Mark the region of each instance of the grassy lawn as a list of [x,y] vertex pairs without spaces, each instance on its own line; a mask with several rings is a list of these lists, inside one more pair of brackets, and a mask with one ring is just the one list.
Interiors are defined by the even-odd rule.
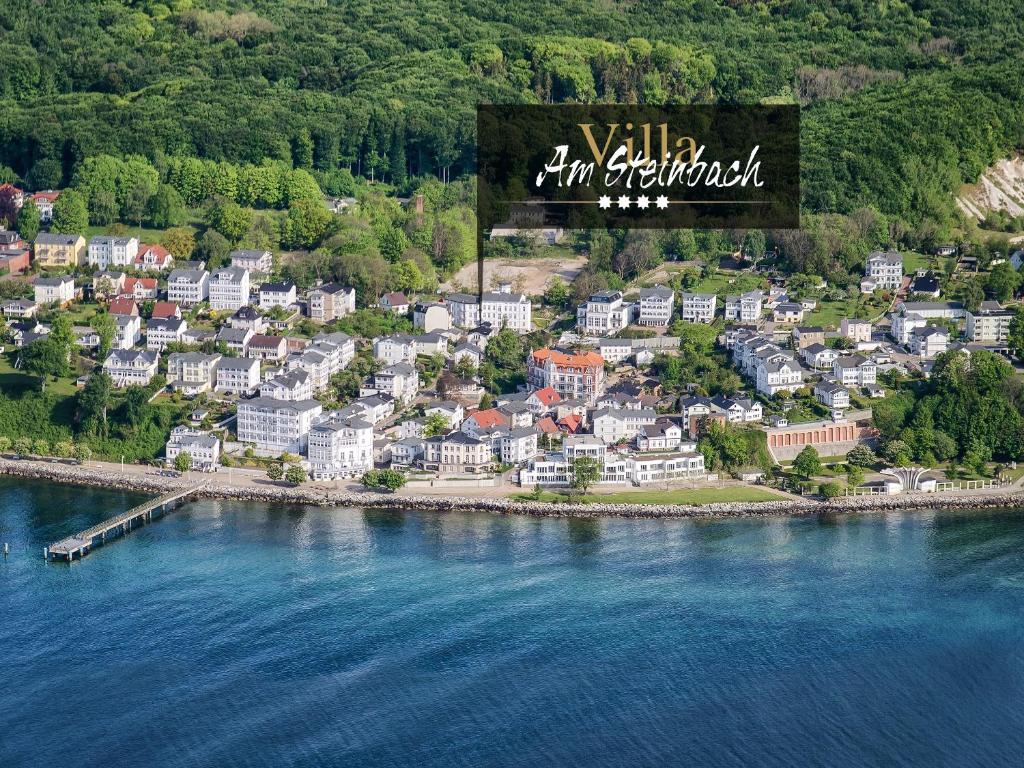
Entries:
[[805,324],[837,328],[844,317],[852,318],[870,319],[876,316],[886,308],[886,304],[880,300],[860,296],[840,301],[820,301],[816,310],[806,315]]
[[[778,500],[782,497],[764,489],[748,486],[735,486],[722,488],[713,488],[639,491],[631,492],[594,493],[583,496],[582,500],[589,503],[634,504],[708,504],[726,502],[757,502]],[[568,499],[565,495],[544,490],[540,501],[563,502]],[[511,494],[514,500],[533,500],[533,494],[527,493]]]
[[[39,390],[39,381],[38,377],[26,374],[13,368],[12,355],[0,355],[0,391],[9,392],[30,389]],[[46,385],[46,391],[56,393],[62,396],[70,396],[78,392],[73,378],[64,378],[54,381],[49,376]]]

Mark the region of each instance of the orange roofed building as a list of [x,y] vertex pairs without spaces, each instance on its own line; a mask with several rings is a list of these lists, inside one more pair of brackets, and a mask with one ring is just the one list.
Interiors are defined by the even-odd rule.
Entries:
[[551,388],[563,398],[580,398],[591,401],[603,393],[605,386],[604,358],[596,352],[572,354],[546,348],[542,348],[531,353],[527,362],[527,372],[528,384],[537,389]]

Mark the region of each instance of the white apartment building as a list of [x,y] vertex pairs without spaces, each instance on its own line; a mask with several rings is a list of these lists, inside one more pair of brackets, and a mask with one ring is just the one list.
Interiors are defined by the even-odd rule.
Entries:
[[893,290],[901,287],[903,278],[903,260],[901,255],[895,251],[882,252],[876,251],[870,253],[866,260],[865,271],[866,277],[874,282],[875,288],[889,289]]
[[860,355],[851,355],[838,358],[833,364],[833,377],[841,384],[848,387],[852,386],[861,387],[875,385],[877,378],[877,365],[870,359]]
[[773,396],[781,392],[793,392],[803,386],[803,369],[794,359],[782,359],[775,361],[761,363],[756,369],[756,389],[763,394]]
[[147,320],[146,328],[146,345],[148,350],[163,351],[171,343],[177,343],[182,341],[183,335],[187,328],[187,321],[183,318],[159,318]]
[[[629,484],[640,486],[677,480],[696,480],[706,476],[703,454],[692,451],[681,451],[655,455],[635,454],[613,454],[603,457],[601,483],[618,484]],[[566,450],[561,453],[549,454],[532,460],[527,468],[520,471],[520,486],[527,487],[538,484],[542,486],[565,486],[570,484],[572,459]],[[680,492],[680,501],[685,502],[685,490]]]
[[101,270],[105,270],[113,266],[129,267],[133,266],[139,250],[139,240],[134,237],[106,236],[94,236],[89,240],[87,254],[88,264]]
[[909,346],[911,353],[923,358],[933,358],[947,351],[950,339],[949,332],[942,326],[928,326],[916,329],[911,339]]
[[212,389],[216,382],[216,368],[221,359],[221,354],[205,354],[197,352],[171,353],[167,359],[167,380],[174,390],[179,391],[187,395],[195,395]]
[[387,394],[406,407],[415,399],[419,387],[419,379],[417,371],[413,365],[403,362],[389,366],[374,374],[371,387],[360,388],[360,396],[368,396],[376,394]]
[[231,267],[237,269],[262,274],[269,274],[273,268],[273,259],[271,251],[261,250],[252,250],[243,249],[230,252]]
[[315,336],[312,344],[303,351],[289,356],[286,366],[289,371],[300,369],[310,374],[314,393],[324,391],[329,385],[330,377],[347,367],[354,357],[355,345],[352,338],[340,332]]
[[674,293],[672,289],[661,285],[657,285],[652,288],[644,288],[640,290],[637,321],[640,325],[649,326],[666,326],[670,324],[674,308]]
[[579,306],[577,310],[577,328],[581,334],[591,336],[605,336],[614,334],[626,328],[630,322],[633,310],[633,304],[624,302],[622,292],[609,290],[592,294],[587,301]]
[[141,319],[138,315],[114,315],[115,327],[115,336],[113,342],[113,347],[119,349],[127,350],[138,344],[141,339],[141,330],[142,326]]
[[260,384],[260,363],[259,359],[224,357],[216,365],[216,378],[215,389],[219,392],[246,395],[256,391]]
[[817,400],[828,407],[834,410],[840,410],[849,408],[851,403],[850,396],[850,391],[844,386],[834,382],[822,381],[814,386],[814,394]]
[[538,452],[538,432],[533,426],[516,428],[499,436],[497,443],[497,449],[496,454],[503,463],[519,465],[534,457]]
[[977,312],[967,312],[965,334],[966,338],[973,343],[992,344],[1004,344],[1008,340],[1011,322],[1016,313],[1012,309],[1004,309],[997,301],[982,301]]
[[633,440],[645,426],[654,425],[658,418],[657,413],[652,409],[643,408],[639,409],[623,408],[604,408],[595,410],[591,418],[592,427],[594,436],[598,438],[608,445]]
[[915,331],[920,328],[924,328],[927,324],[927,320],[922,316],[914,312],[898,311],[890,315],[891,326],[890,331],[892,338],[902,345],[909,345]]
[[113,349],[103,363],[103,369],[111,378],[113,383],[116,387],[141,386],[147,385],[157,373],[159,361],[159,353],[150,351]]
[[755,323],[762,317],[764,306],[764,300],[763,291],[755,290],[743,294],[726,296],[724,311],[726,320],[744,323]]
[[326,283],[310,291],[308,295],[308,311],[311,318],[315,321],[326,323],[354,312],[356,307],[355,292],[353,288],[343,286],[337,283]]
[[215,271],[210,277],[209,286],[209,300],[211,309],[219,311],[234,311],[249,303],[250,291],[250,272],[246,269],[232,266]]
[[503,284],[497,292],[484,292],[480,308],[480,323],[490,323],[492,327],[499,329],[507,327],[520,333],[528,333],[532,328],[532,307],[529,299],[526,295],[513,293],[509,285]]
[[409,363],[415,363],[417,352],[417,345],[414,338],[406,334],[396,334],[391,336],[383,337],[374,340],[373,345],[374,358],[388,365],[392,365],[400,362]]
[[312,400],[313,394],[312,377],[306,370],[295,369],[277,375],[260,385],[260,396],[264,398],[292,401]]
[[224,343],[229,351],[239,356],[246,356],[248,352],[248,347],[251,340],[255,334],[251,329],[245,328],[235,328],[224,326],[217,332],[216,339],[217,343]]
[[201,471],[215,471],[219,464],[221,449],[220,440],[214,435],[190,428],[183,424],[172,429],[165,447],[166,465],[173,466],[178,454],[185,452],[191,457],[191,469]]
[[689,322],[708,323],[713,323],[715,315],[717,302],[717,297],[713,294],[683,293],[681,299],[681,318]]
[[870,321],[850,318],[843,318],[840,324],[840,335],[856,343],[865,343],[871,341],[872,327]]
[[373,468],[373,425],[361,418],[344,418],[336,411],[324,414],[315,420],[309,431],[307,450],[309,473],[316,480],[358,476]]
[[33,281],[34,297],[35,303],[39,306],[54,303],[62,306],[74,300],[76,294],[74,278],[66,275],[57,277],[38,277]]
[[209,274],[206,270],[196,269],[173,269],[169,275],[167,292],[169,300],[186,307],[194,306],[207,300],[209,296]]
[[260,397],[249,400],[239,400],[237,412],[237,436],[239,443],[252,444],[259,455],[275,456],[285,452],[299,454],[305,452],[311,427],[315,418],[322,413],[322,405],[315,400],[287,401]]
[[455,326],[463,328],[473,328],[480,324],[480,305],[477,297],[467,294],[450,294],[446,299],[452,318],[452,322]]
[[[670,419],[661,417],[654,424],[644,425],[636,437],[637,449],[642,452],[667,451],[679,450],[682,442],[682,428]],[[695,444],[690,444],[688,450],[695,450]]]
[[276,307],[287,308],[297,303],[297,290],[295,284],[289,281],[263,283],[259,290],[259,308],[266,310]]

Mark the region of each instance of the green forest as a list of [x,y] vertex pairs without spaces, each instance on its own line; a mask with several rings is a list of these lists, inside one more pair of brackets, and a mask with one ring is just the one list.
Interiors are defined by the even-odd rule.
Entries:
[[473,171],[474,105],[481,102],[801,103],[803,200],[806,213],[850,213],[869,206],[909,227],[946,227],[954,216],[951,191],[993,160],[1024,143],[1024,69],[1019,44],[1023,21],[1012,4],[969,0],[843,0],[726,0],[497,0],[369,2],[365,0],[48,0],[8,0],[0,6],[4,66],[0,68],[0,171],[36,190],[70,184],[86,158],[102,155],[145,157],[159,169],[180,168],[185,157],[255,168],[268,161],[310,171],[328,194],[349,194],[352,176],[386,182],[403,194],[430,176],[446,181]]

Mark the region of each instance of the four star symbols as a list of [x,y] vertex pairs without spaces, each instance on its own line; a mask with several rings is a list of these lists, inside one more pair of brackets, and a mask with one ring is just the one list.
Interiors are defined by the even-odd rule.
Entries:
[[[597,204],[601,210],[606,210],[616,205],[619,209],[628,209],[634,204],[634,200],[628,195],[623,195],[613,200],[609,195],[602,195],[597,199]],[[653,206],[661,210],[667,209],[671,202],[666,195],[660,195],[653,199],[645,195],[640,195],[635,200],[635,204],[638,209],[645,210]]]

